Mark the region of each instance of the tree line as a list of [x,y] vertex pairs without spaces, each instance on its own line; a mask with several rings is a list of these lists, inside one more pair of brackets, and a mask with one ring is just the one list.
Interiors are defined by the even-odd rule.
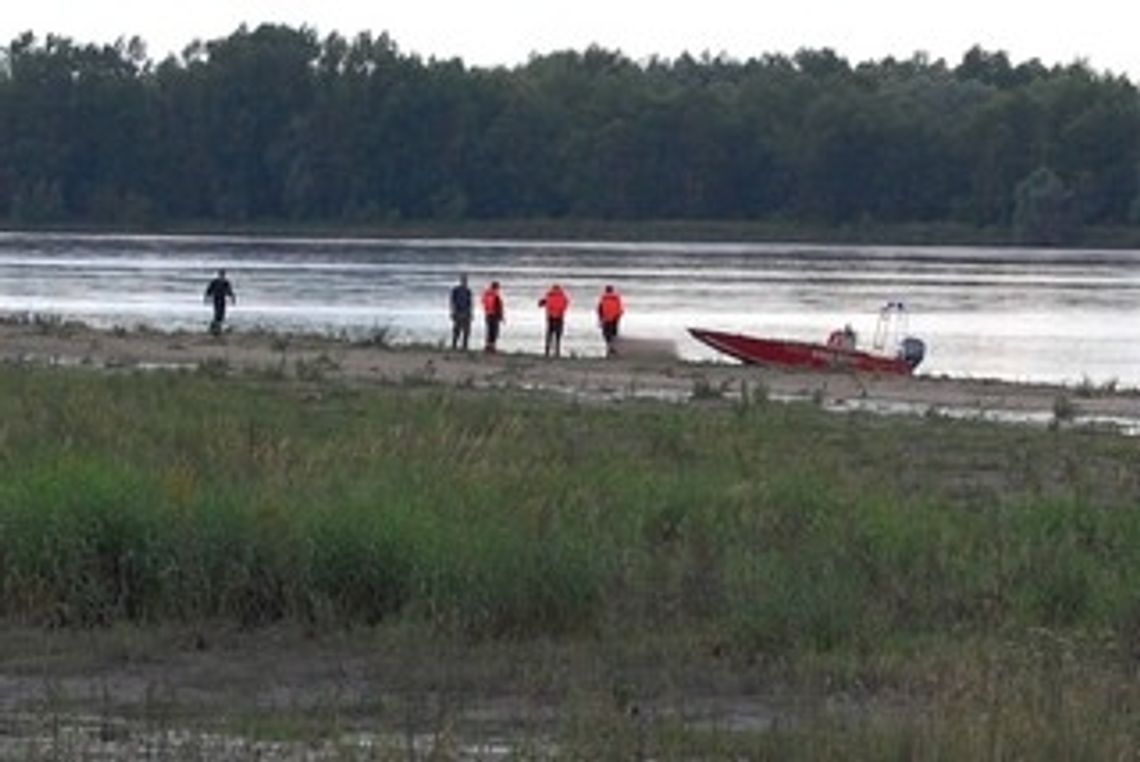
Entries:
[[1140,224],[1140,98],[1129,79],[1078,64],[1047,66],[1036,60],[1014,64],[1005,53],[973,48],[955,66],[919,55],[852,64],[827,48],[739,60],[711,56],[639,61],[600,47],[535,56],[517,67],[486,68],[404,54],[388,35],[320,36],[312,29],[265,25],[190,46],[180,55],[153,62],[138,38],[110,45],[80,44],[63,37],[22,35],[0,52],[0,217],[12,224],[168,225],[188,222],[380,224],[408,220],[764,220],[811,224],[948,222],[1014,229],[1025,241],[1062,242],[1086,225]]

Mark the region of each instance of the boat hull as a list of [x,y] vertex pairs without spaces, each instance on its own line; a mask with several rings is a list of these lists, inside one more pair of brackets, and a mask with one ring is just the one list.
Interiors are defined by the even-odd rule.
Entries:
[[840,370],[873,373],[910,375],[914,368],[903,358],[878,355],[858,350],[790,340],[770,339],[697,328],[689,328],[689,333],[698,340],[722,353],[749,364],[773,365],[787,368],[826,371]]

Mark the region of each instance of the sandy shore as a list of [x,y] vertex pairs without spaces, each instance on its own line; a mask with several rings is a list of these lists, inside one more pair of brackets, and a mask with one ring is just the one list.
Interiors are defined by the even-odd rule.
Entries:
[[888,413],[937,414],[1047,423],[1059,417],[1067,421],[1105,424],[1133,433],[1140,431],[1140,391],[1014,383],[991,380],[919,376],[903,377],[789,371],[728,363],[695,363],[680,361],[658,346],[633,345],[623,357],[546,359],[538,355],[466,353],[423,347],[392,347],[356,344],[329,337],[234,332],[218,338],[205,334],[138,331],[104,331],[73,323],[31,323],[11,320],[0,324],[0,361],[115,368],[208,368],[238,372],[261,372],[303,378],[336,378],[364,383],[437,383],[459,387],[545,390],[590,399],[656,398],[681,401],[696,398],[734,398],[761,393],[774,400],[807,399],[835,409],[867,409]]

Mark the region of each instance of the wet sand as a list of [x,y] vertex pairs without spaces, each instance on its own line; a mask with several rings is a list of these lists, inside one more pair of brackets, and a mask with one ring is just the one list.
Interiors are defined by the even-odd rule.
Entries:
[[618,358],[546,357],[534,353],[485,354],[481,351],[454,352],[441,347],[365,345],[323,336],[232,332],[216,338],[205,333],[97,330],[78,323],[0,322],[0,361],[113,369],[209,368],[216,371],[265,373],[288,377],[337,379],[364,384],[432,383],[466,388],[546,391],[587,400],[659,399],[678,401],[763,395],[772,400],[806,399],[834,409],[864,409],[887,413],[935,414],[1045,423],[1057,418],[1077,422],[1100,423],[1130,432],[1140,429],[1140,391],[1107,387],[1066,386],[918,375],[907,377],[793,371],[725,362],[697,363],[678,360],[662,342],[629,341]]

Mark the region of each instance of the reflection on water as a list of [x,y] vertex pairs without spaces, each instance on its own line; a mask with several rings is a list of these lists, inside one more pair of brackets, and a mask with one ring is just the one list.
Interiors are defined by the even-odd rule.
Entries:
[[215,268],[227,267],[239,299],[231,316],[236,330],[249,327],[363,334],[382,327],[404,341],[442,343],[448,334],[446,294],[460,272],[467,272],[476,293],[491,278],[503,283],[508,318],[500,345],[506,350],[541,351],[543,318],[536,302],[551,281],[561,282],[572,296],[564,349],[581,354],[602,354],[593,308],[603,285],[612,282],[623,292],[628,309],[622,330],[630,335],[674,340],[682,357],[711,359],[712,351],[687,338],[684,328],[691,325],[818,341],[836,326],[849,322],[865,337],[871,336],[877,307],[887,300],[903,300],[912,311],[911,330],[928,342],[924,373],[1023,380],[1116,382],[1140,387],[1140,252],[968,248],[860,247],[765,244],[591,243],[397,240],[389,241],[8,234],[0,236],[0,307],[2,311],[58,314],[105,326],[145,324],[162,329],[204,328],[210,316],[201,295]]

